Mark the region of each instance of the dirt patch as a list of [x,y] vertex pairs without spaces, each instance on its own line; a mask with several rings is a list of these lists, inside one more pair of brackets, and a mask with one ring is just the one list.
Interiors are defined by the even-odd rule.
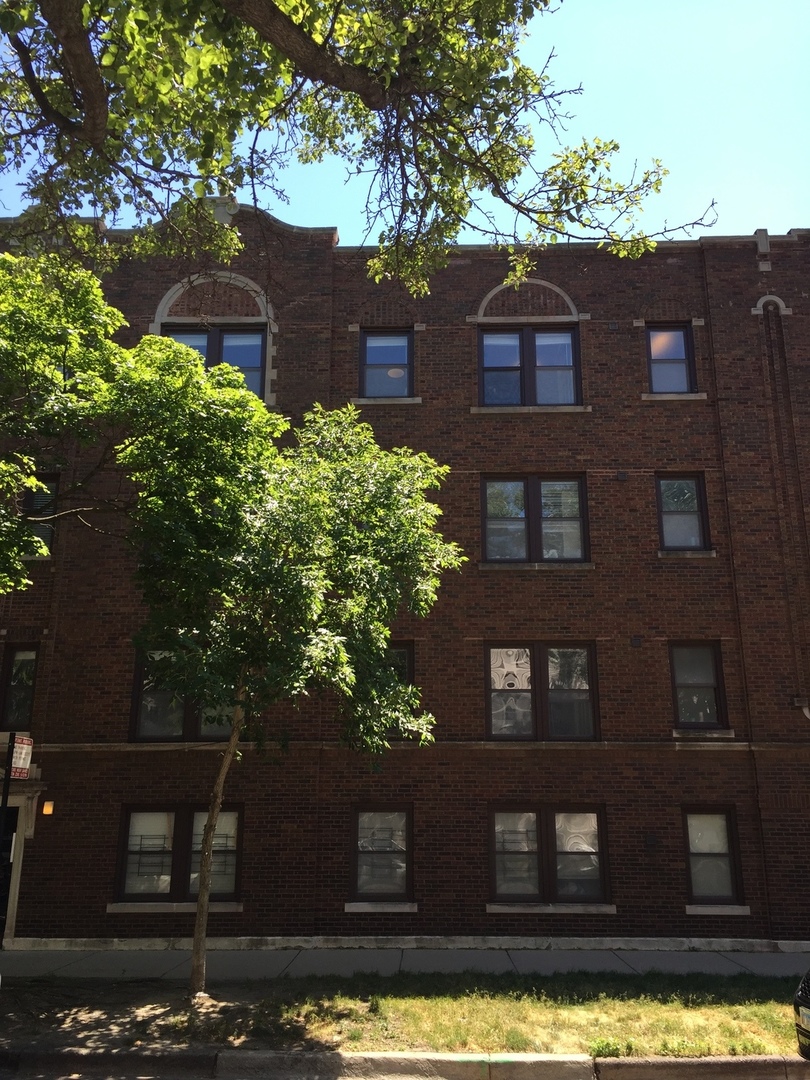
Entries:
[[65,982],[4,979],[0,991],[0,1049],[45,1051],[66,1049],[100,1051],[140,1050],[147,1051],[239,1047],[254,1049],[336,1049],[340,1041],[314,1041],[290,1010],[268,996],[268,990],[261,982],[235,983],[210,991],[210,995],[191,1004],[186,984],[156,981],[71,980]]

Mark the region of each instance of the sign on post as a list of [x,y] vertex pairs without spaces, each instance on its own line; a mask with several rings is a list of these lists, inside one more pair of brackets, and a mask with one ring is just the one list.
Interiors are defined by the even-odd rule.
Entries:
[[17,734],[13,750],[11,770],[10,775],[11,779],[20,779],[25,780],[29,778],[29,774],[32,757],[33,743],[33,739],[29,737]]

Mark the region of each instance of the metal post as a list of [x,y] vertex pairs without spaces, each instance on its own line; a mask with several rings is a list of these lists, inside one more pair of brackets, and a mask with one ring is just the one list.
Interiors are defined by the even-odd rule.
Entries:
[[[10,732],[7,751],[5,770],[2,787],[2,794],[0,798],[0,894],[4,891],[5,880],[7,873],[10,879],[10,872],[11,860],[4,857],[4,845],[6,830],[6,822],[13,757],[16,738],[16,732]],[[2,948],[2,940],[5,927],[5,917],[0,924],[0,948]]]

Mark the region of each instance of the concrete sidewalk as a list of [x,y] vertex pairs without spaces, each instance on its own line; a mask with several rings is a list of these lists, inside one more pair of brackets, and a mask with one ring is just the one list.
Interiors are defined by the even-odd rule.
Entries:
[[[655,971],[671,973],[748,974],[801,977],[810,967],[810,952],[707,951],[547,949],[292,948],[286,949],[208,950],[207,975],[213,982],[321,975],[351,975],[362,971],[390,975],[400,972],[450,972],[475,971],[491,973],[546,974],[570,971],[644,973]],[[151,979],[186,980],[190,973],[190,949],[94,950],[64,950],[34,949],[0,951],[0,978],[24,978]]]

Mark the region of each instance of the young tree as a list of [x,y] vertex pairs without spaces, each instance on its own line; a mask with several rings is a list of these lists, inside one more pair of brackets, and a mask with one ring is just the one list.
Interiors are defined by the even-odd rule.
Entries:
[[[0,107],[4,150],[0,170],[21,175],[32,209],[17,234],[60,230],[82,249],[100,239],[94,227],[71,218],[82,209],[114,222],[125,203],[139,220],[161,220],[169,226],[159,237],[164,248],[181,240],[232,250],[235,238],[208,213],[201,197],[266,188],[283,200],[280,170],[292,155],[305,163],[334,153],[369,180],[368,231],[379,235],[380,249],[369,262],[375,279],[396,275],[414,292],[426,291],[428,275],[445,263],[449,247],[485,193],[506,205],[512,225],[502,227],[484,213],[475,219],[483,239],[506,244],[544,244],[568,236],[604,241],[620,253],[638,254],[652,243],[633,222],[643,196],[659,188],[664,171],[658,161],[623,182],[610,175],[616,142],[595,139],[569,149],[559,149],[560,109],[567,92],[554,90],[546,70],[536,73],[521,62],[518,49],[532,16],[547,12],[550,0],[422,0],[416,5],[393,0],[208,0],[133,0],[85,5],[78,0],[5,3],[0,10]],[[536,139],[546,132],[554,142],[542,165],[535,160]],[[156,237],[147,233],[136,239],[140,249]],[[517,270],[526,270],[526,257],[517,256]]]
[[[419,691],[400,681],[387,654],[390,624],[402,609],[425,616],[435,600],[441,572],[461,564],[461,553],[435,530],[440,509],[427,496],[447,472],[427,456],[405,449],[383,450],[352,408],[329,413],[318,408],[306,418],[293,446],[280,449],[276,440],[288,425],[245,389],[242,374],[224,364],[206,371],[198,352],[164,338],[146,337],[131,351],[108,340],[122,318],[102,300],[97,282],[86,271],[70,270],[72,291],[56,287],[61,269],[55,258],[42,262],[0,257],[0,338],[12,352],[15,327],[21,328],[21,358],[4,385],[7,429],[20,445],[0,459],[13,496],[32,481],[37,439],[52,458],[69,432],[90,448],[78,509],[74,490],[61,512],[124,511],[138,563],[138,578],[149,613],[140,644],[157,652],[154,669],[163,684],[196,701],[231,728],[212,790],[202,844],[190,990],[201,993],[205,983],[205,945],[214,839],[227,774],[243,737],[264,733],[266,708],[273,703],[323,691],[331,692],[349,746],[380,752],[391,734],[429,741],[432,717],[419,713]],[[7,567],[5,587],[23,585],[23,560],[33,543],[12,497],[0,504],[0,566]],[[133,489],[112,502],[93,499],[93,478],[114,463]]]

